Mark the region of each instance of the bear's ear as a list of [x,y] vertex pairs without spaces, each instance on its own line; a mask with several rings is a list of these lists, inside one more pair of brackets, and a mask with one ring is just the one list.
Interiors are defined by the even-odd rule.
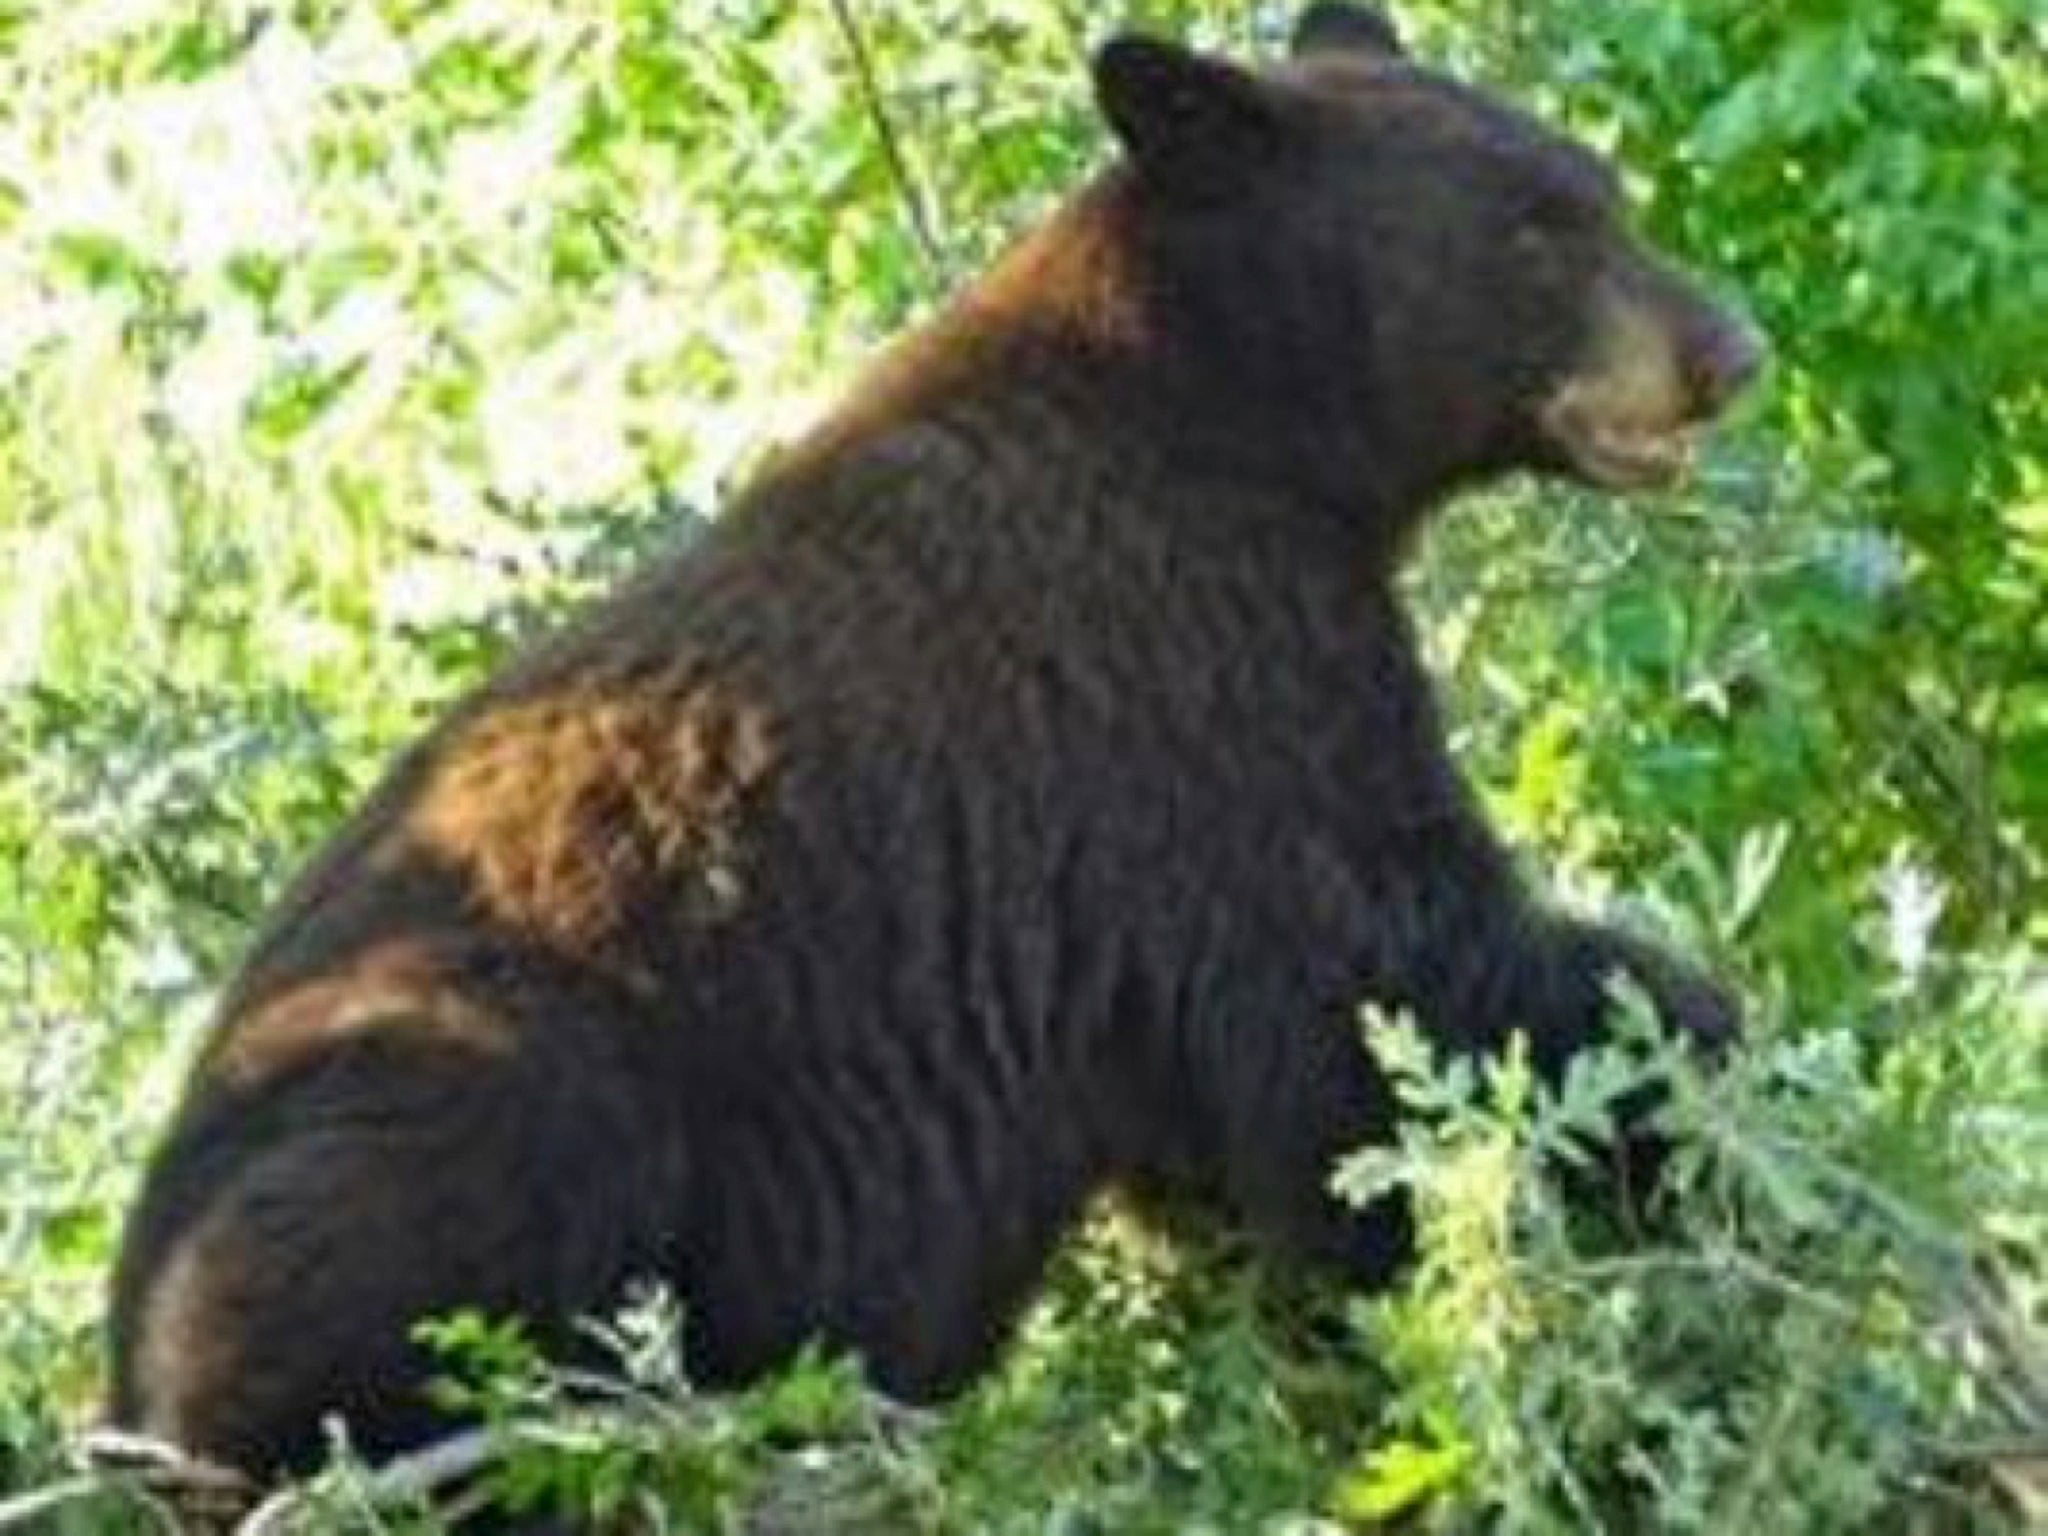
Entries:
[[1132,158],[1141,167],[1187,192],[1223,192],[1278,143],[1283,125],[1280,105],[1268,87],[1245,69],[1160,40],[1129,34],[1112,38],[1100,48],[1093,63],[1096,92],[1103,115]]
[[1301,15],[1292,38],[1291,53],[1298,58],[1320,53],[1345,53],[1383,59],[1404,57],[1404,52],[1398,33],[1390,20],[1381,12],[1361,6],[1327,0],[1311,6]]

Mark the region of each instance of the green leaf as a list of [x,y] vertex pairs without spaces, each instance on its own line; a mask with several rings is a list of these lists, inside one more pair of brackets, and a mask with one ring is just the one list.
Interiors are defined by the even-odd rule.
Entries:
[[1332,1512],[1347,1521],[1378,1522],[1412,1511],[1427,1501],[1446,1495],[1455,1489],[1472,1462],[1471,1449],[1462,1443],[1423,1444],[1402,1440],[1377,1448],[1341,1480],[1332,1499]]

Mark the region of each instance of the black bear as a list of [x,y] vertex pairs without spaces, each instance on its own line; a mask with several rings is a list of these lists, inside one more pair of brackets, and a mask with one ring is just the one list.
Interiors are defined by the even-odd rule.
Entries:
[[546,1341],[651,1276],[685,1301],[689,1368],[707,1383],[744,1381],[813,1339],[858,1353],[879,1386],[910,1399],[946,1394],[987,1364],[1076,1212],[1105,1184],[1190,1187],[1278,1242],[1378,1283],[1403,1256],[1402,1210],[1348,1211],[1326,1193],[1334,1158],[1390,1130],[1391,1098],[1352,1027],[1362,999],[1408,1008],[1438,1042],[1483,1051],[1520,1028],[1546,1071],[1596,1032],[1610,973],[1632,974],[1675,1028],[1717,1042],[1735,1027],[1727,994],[1679,959],[1533,900],[1456,773],[1394,579],[1417,527],[1457,489],[1523,467],[1617,488],[1657,485],[1758,364],[1748,333],[1632,240],[1609,166],[1490,96],[1416,66],[1375,14],[1317,6],[1285,62],[1261,73],[1159,41],[1119,37],[1098,54],[1096,92],[1122,153],[935,320],[897,344],[818,428],[768,467],[705,535],[529,650],[412,748],[272,912],[224,1006],[128,1225],[111,1308],[113,1418],[260,1477],[308,1464],[331,1412],[374,1454],[433,1432],[413,1322],[466,1306],[525,1318]]

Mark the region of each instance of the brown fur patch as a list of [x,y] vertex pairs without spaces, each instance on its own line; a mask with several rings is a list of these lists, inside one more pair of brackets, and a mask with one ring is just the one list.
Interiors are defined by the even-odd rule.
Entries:
[[502,1056],[514,1048],[502,1018],[468,1001],[447,980],[430,954],[412,941],[398,939],[372,949],[344,972],[298,986],[266,1002],[263,1029],[221,1036],[206,1063],[208,1073],[230,1088],[246,1088],[357,1040],[383,1035],[484,1057]]
[[467,878],[477,900],[494,918],[570,949],[599,943],[623,922],[630,903],[663,894],[708,917],[733,906],[741,878],[734,830],[748,794],[768,775],[775,757],[762,713],[708,683],[677,697],[570,689],[489,710],[442,749],[404,823],[406,841]]

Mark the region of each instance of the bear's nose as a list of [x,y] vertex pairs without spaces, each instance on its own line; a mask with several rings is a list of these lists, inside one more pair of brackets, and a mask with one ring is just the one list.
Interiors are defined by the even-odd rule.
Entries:
[[1752,383],[1762,369],[1768,351],[1759,334],[1745,323],[1723,318],[1708,326],[1695,338],[1688,364],[1689,382],[1702,415],[1714,415]]

